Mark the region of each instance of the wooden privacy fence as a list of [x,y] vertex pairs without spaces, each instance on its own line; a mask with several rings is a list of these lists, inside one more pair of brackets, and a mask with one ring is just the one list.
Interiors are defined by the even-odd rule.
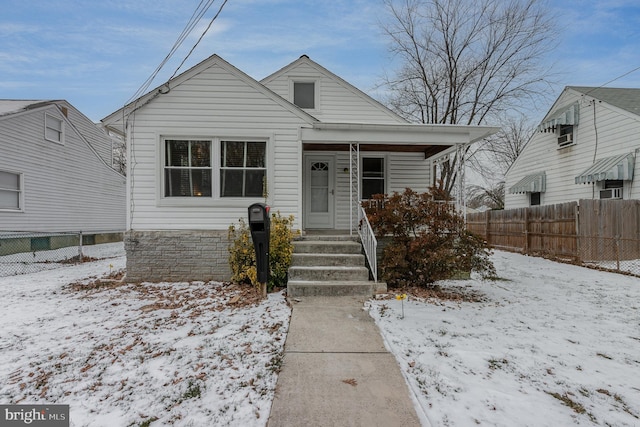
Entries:
[[[640,274],[640,261],[632,264],[628,261],[640,260],[640,200],[591,200],[583,199],[578,202],[468,214],[467,219],[467,229],[485,238],[490,245],[496,248],[520,252],[532,255],[541,255],[587,263],[595,263],[605,267]],[[621,263],[631,267],[621,268]]]

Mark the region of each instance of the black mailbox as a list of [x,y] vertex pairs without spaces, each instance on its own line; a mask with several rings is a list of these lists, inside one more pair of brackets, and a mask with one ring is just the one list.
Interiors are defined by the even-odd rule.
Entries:
[[268,282],[269,274],[269,252],[270,224],[269,207],[262,203],[255,203],[248,207],[249,226],[256,254],[257,279],[259,283],[264,285]]

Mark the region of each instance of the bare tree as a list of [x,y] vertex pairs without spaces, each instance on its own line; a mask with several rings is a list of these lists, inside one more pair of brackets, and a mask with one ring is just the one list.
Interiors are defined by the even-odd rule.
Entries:
[[467,188],[468,201],[467,206],[473,209],[485,206],[491,209],[499,210],[504,209],[505,187],[504,181],[502,181],[486,186],[472,185]]
[[124,139],[118,135],[112,133],[108,133],[112,141],[112,167],[123,175],[126,175],[127,164],[126,149],[126,143]]
[[496,134],[476,144],[470,151],[468,156],[471,168],[489,182],[499,180],[503,180],[507,171],[515,161],[534,132],[535,128],[532,121],[523,114],[516,116],[508,116],[503,119],[501,130]]
[[[384,0],[391,18],[382,27],[390,39],[390,48],[400,62],[400,67],[394,75],[386,78],[385,84],[390,92],[389,104],[399,114],[411,121],[425,123],[462,124],[484,124],[490,120],[497,121],[503,114],[520,110],[523,103],[534,102],[542,85],[548,84],[549,70],[542,67],[544,57],[554,45],[556,27],[552,16],[542,0]],[[441,163],[442,189],[450,193],[455,183],[459,164],[458,154]]]
[[515,161],[535,131],[535,127],[530,119],[523,115],[507,117],[504,121],[500,132],[474,145],[470,151],[468,156],[470,168],[480,177],[475,184],[468,186],[467,191],[468,206],[475,207],[484,205],[496,209],[504,209],[504,175]]

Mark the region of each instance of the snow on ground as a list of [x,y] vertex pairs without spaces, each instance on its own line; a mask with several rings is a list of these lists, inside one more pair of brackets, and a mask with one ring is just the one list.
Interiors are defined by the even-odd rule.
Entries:
[[122,244],[87,247],[87,255],[94,257],[120,255],[113,258],[24,275],[0,278],[0,292],[3,296],[0,339],[0,403],[57,403],[70,405],[71,426],[130,426],[155,425],[200,426],[227,425],[260,426],[266,424],[273,396],[290,314],[282,294],[272,294],[259,305],[242,305],[243,291],[215,283],[169,283],[130,285],[94,280],[125,268]]
[[[425,417],[434,426],[562,426],[577,425],[640,426],[640,279],[504,252],[496,252],[493,259],[501,280],[490,282],[476,280],[440,282],[443,288],[463,287],[467,291],[479,291],[485,295],[484,302],[422,301],[383,300],[370,302],[369,311],[380,327],[388,347],[395,355]],[[403,303],[405,316],[401,318]]]
[[[69,260],[74,258],[79,259],[79,250],[78,246],[70,246],[56,249],[30,252],[25,252],[8,255],[0,256],[0,277],[32,273],[47,270],[57,269],[72,264]],[[124,253],[123,242],[94,245],[84,245],[82,251],[83,257],[98,258],[106,258],[122,256]]]
[[[104,260],[76,265],[60,265],[56,269],[0,279],[0,292],[3,297],[0,336],[0,403],[62,403],[71,405],[71,426],[114,426],[171,425],[186,426],[265,426],[269,413],[290,315],[282,294],[273,294],[259,305],[241,305],[242,291],[214,283],[171,283],[124,285],[96,279],[124,269],[125,261],[121,244],[87,246],[87,255]],[[437,426],[489,425],[494,426],[640,425],[640,279],[499,251],[493,257],[501,280],[492,282],[476,280],[440,282],[441,287],[483,293],[483,302],[373,300],[367,305],[404,372],[426,424]]]

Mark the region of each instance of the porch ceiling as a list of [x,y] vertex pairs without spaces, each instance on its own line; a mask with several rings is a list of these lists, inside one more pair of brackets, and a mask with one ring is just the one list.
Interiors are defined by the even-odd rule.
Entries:
[[[390,152],[417,152],[424,153],[426,159],[437,154],[451,147],[451,145],[416,145],[380,144],[360,144],[359,148],[361,152],[381,151]],[[348,143],[338,144],[330,144],[304,143],[302,148],[306,151],[348,151],[350,147]]]

